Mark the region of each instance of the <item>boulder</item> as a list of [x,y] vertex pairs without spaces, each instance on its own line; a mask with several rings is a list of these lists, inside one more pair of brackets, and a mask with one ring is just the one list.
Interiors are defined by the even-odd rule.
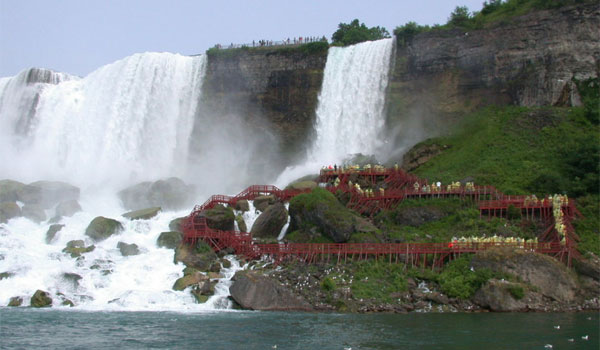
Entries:
[[279,202],[266,208],[255,221],[251,230],[253,237],[264,238],[277,238],[283,227],[287,223],[288,213],[283,203]]
[[161,207],[167,210],[175,210],[184,208],[192,201],[194,194],[194,187],[186,184],[180,179],[172,177],[165,180],[159,180],[155,182],[144,182],[127,188],[119,192],[118,195],[126,209],[133,210],[148,207]]
[[236,209],[234,210],[242,211],[244,212],[249,211],[249,203],[247,200],[243,199],[242,200],[238,200],[235,204],[234,208]]
[[248,232],[246,223],[242,215],[236,215],[235,220],[238,226],[238,229],[242,232]]
[[131,220],[146,220],[156,216],[161,210],[161,208],[159,207],[150,207],[152,208],[148,208],[132,211],[122,214],[122,216]]
[[39,223],[46,220],[46,214],[44,208],[43,209],[40,205],[32,204],[25,204],[21,210],[21,215],[26,218],[30,219],[32,221]]
[[10,298],[9,302],[7,306],[10,307],[17,307],[22,305],[23,303],[23,298],[17,296],[15,297]]
[[259,196],[254,199],[253,204],[256,209],[262,212],[263,211],[270,205],[275,203],[276,198],[272,195],[262,195],[264,196]]
[[600,281],[600,259],[592,253],[588,253],[590,257],[580,259],[575,261],[574,264],[575,270],[580,274],[592,278],[593,280]]
[[286,189],[299,190],[312,190],[319,186],[318,185],[317,182],[310,180],[304,180],[302,181],[297,181],[290,184],[286,187]]
[[207,224],[210,228],[226,231],[234,230],[234,225],[235,215],[232,208],[226,207],[220,204],[218,204],[213,208],[205,211],[200,214],[206,218]]
[[51,307],[52,305],[52,299],[49,294],[49,293],[41,290],[37,290],[32,297],[30,302],[30,306],[39,308],[44,307]]
[[471,262],[472,267],[476,269],[487,268],[493,271],[507,273],[514,275],[520,280],[533,286],[543,295],[560,302],[569,302],[574,300],[578,289],[578,284],[573,272],[557,260],[549,256],[512,248],[496,248],[477,253],[473,258]]
[[354,212],[345,207],[337,200],[335,196],[326,190],[317,188],[310,193],[302,194],[295,197],[290,201],[289,211],[290,217],[290,226],[287,232],[292,232],[297,230],[303,232],[310,237],[315,230],[337,243],[342,243],[347,242],[353,233],[365,233],[367,234],[376,232],[377,228]]
[[72,288],[76,288],[79,286],[79,282],[82,278],[83,277],[78,274],[74,273],[63,273],[61,276],[64,281],[68,283],[69,283]]
[[215,252],[204,242],[198,242],[195,247],[186,244],[182,244],[178,246],[175,252],[174,263],[183,262],[186,266],[202,271],[206,271],[210,270],[212,265],[218,264],[218,258]]
[[183,234],[181,232],[171,231],[169,232],[161,232],[157,240],[157,246],[166,248],[173,249],[177,248],[181,242],[183,238]]
[[490,280],[476,292],[473,298],[473,302],[484,308],[499,312],[524,311],[527,307],[526,303],[522,300],[517,300],[511,291],[511,288],[519,288],[523,290],[521,284],[502,281],[495,279]]
[[62,217],[70,217],[74,215],[76,213],[81,211],[82,209],[78,201],[74,199],[71,200],[63,201],[58,204],[55,210],[55,217],[59,218]]
[[65,225],[61,224],[53,224],[51,225],[50,225],[46,233],[46,238],[45,240],[47,244],[50,244],[54,239],[56,235]]
[[206,282],[209,281],[209,277],[199,272],[188,274],[176,280],[172,288],[173,290],[180,291],[184,290],[188,287],[199,284],[202,282]]
[[79,200],[80,190],[79,188],[63,182],[55,181],[37,181],[28,185],[39,189],[39,194],[34,191],[30,191],[30,197],[19,199],[27,204],[37,204],[46,209],[48,209],[63,201]]
[[15,203],[17,202],[0,202],[0,223],[5,223],[9,220],[13,218],[18,217],[21,215],[21,211],[20,207]]
[[94,250],[96,246],[92,245],[85,248],[85,244],[83,240],[73,240],[68,242],[66,247],[62,250],[65,253],[70,254],[71,257],[74,258],[80,257],[82,254],[90,252]]
[[129,256],[136,255],[140,254],[139,247],[135,244],[129,244],[122,242],[118,242],[117,247],[120,251],[122,256]]
[[123,226],[116,220],[100,216],[93,219],[86,229],[85,234],[92,239],[97,242],[104,240],[117,233],[123,229]]
[[4,179],[6,180],[0,180],[0,202],[15,202],[19,200],[18,194],[22,187],[27,185],[20,182],[12,180]]
[[6,279],[10,278],[14,276],[14,273],[5,271],[5,272],[0,273],[0,280]]
[[416,145],[404,154],[402,164],[402,169],[408,172],[412,171],[428,161],[432,158],[438,155],[449,147],[446,145],[441,145],[423,142]]
[[231,297],[244,309],[256,310],[287,311],[292,310],[311,311],[313,307],[302,298],[296,295],[289,289],[275,280],[256,271],[238,271],[234,277],[234,281],[230,289]]
[[179,218],[173,219],[169,224],[169,230],[175,232],[182,232],[182,230],[181,226],[185,219],[187,219],[187,217],[181,217]]

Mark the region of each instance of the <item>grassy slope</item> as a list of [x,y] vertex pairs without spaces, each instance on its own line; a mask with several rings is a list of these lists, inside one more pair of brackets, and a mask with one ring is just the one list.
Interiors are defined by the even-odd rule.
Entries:
[[[587,119],[584,108],[540,108],[532,109],[520,107],[490,108],[479,111],[471,115],[448,136],[427,140],[424,144],[436,143],[450,147],[417,169],[414,173],[434,181],[439,180],[446,183],[472,176],[477,184],[493,185],[508,194],[526,194],[534,192],[540,195],[557,192],[564,192],[575,196],[586,195],[579,202],[579,207],[584,215],[583,219],[575,220],[576,229],[581,238],[580,250],[600,253],[599,238],[597,176],[597,167],[592,166],[590,172],[581,175],[581,166],[573,167],[585,161],[594,164],[598,164],[599,132],[598,125]],[[591,178],[590,182],[581,188],[582,178]],[[590,148],[591,152],[583,151]]]

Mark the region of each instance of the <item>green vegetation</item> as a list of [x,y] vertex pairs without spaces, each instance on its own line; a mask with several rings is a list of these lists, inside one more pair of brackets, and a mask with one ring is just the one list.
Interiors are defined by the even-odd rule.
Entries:
[[580,242],[578,244],[578,248],[581,253],[591,252],[600,257],[600,195],[596,194],[592,195],[588,195],[577,199],[577,206],[583,217],[574,220],[573,224],[576,232],[580,238]]
[[332,291],[336,289],[336,284],[331,277],[325,277],[321,282],[321,288],[326,291]]
[[466,6],[457,6],[450,15],[445,25],[423,26],[419,25],[414,22],[409,22],[402,26],[397,27],[394,31],[399,46],[405,46],[412,38],[416,34],[432,30],[440,30],[456,28],[460,28],[466,30],[473,30],[480,29],[492,24],[506,22],[514,17],[524,15],[530,12],[538,10],[551,9],[572,5],[587,3],[595,3],[597,0],[491,0],[489,1],[484,1],[481,11],[471,13]]
[[244,46],[237,48],[220,48],[214,47],[207,50],[206,55],[210,58],[229,58],[236,57],[244,53],[257,53],[261,52],[285,55],[299,54],[305,56],[324,54],[326,54],[329,47],[329,44],[325,41],[320,41],[316,42],[313,42],[300,45],[290,46],[283,45],[281,46],[260,46],[254,47]]
[[492,185],[507,194],[525,194],[534,193],[541,195],[556,193],[566,193],[571,196],[578,196],[587,193],[597,193],[598,177],[598,164],[600,160],[600,147],[597,140],[600,130],[585,117],[583,108],[557,108],[492,107],[483,109],[468,116],[458,125],[454,134],[425,141],[424,144],[436,144],[449,146],[443,153],[432,159],[415,171],[418,175],[433,180],[441,179],[444,184],[471,176],[478,185]]
[[525,292],[522,286],[518,285],[510,285],[509,287],[508,285],[508,290],[512,297],[517,300],[521,300],[524,296]]
[[352,276],[353,280],[351,287],[354,298],[361,299],[375,299],[385,302],[391,302],[394,298],[393,293],[407,290],[405,266],[401,264],[390,264],[386,262],[379,262],[375,260],[358,261],[353,264],[354,271]]
[[[527,239],[534,238],[541,228],[534,223],[525,226],[520,220],[508,220],[501,218],[481,218],[478,210],[474,204],[456,199],[429,199],[427,200],[408,200],[403,202],[395,209],[381,212],[375,217],[374,221],[381,230],[386,233],[389,240],[393,242],[448,242],[454,237],[480,237],[485,236],[490,237],[494,235],[509,237],[519,237]],[[422,212],[417,209],[423,208],[428,212],[438,213],[438,217],[443,216],[417,226],[404,223],[402,218],[408,216],[415,216]]]
[[332,44],[343,46],[351,45],[370,40],[377,40],[390,37],[389,33],[385,28],[377,26],[369,28],[363,23],[359,23],[359,19],[354,19],[353,21],[347,24],[341,22],[338,26],[338,30],[332,35]]

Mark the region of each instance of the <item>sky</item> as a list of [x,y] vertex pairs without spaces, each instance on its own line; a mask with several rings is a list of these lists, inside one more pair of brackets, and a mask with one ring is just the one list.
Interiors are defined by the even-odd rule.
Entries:
[[264,0],[211,0],[46,0],[0,0],[0,77],[12,76],[25,69],[33,67],[47,68],[83,77],[99,67],[139,52],[171,52],[186,55],[201,54],[218,43],[224,45],[249,43],[263,39],[274,41],[303,36],[326,36],[329,40],[340,22],[347,23],[356,18],[368,26],[383,26],[392,34],[395,27],[413,21],[422,24],[445,24],[454,7],[465,5],[472,11],[481,10],[483,0],[392,0],[388,1],[366,0]]

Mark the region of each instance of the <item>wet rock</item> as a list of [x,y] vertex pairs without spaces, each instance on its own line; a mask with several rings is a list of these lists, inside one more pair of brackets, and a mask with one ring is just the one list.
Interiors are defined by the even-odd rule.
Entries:
[[174,249],[181,244],[183,238],[183,234],[180,232],[171,231],[169,232],[161,232],[157,240],[157,246],[172,249]]
[[270,205],[275,203],[276,198],[272,195],[266,195],[262,196],[259,196],[254,199],[253,204],[255,208],[262,212]]
[[262,238],[277,238],[283,227],[286,223],[288,218],[288,213],[283,203],[278,202],[272,205],[271,205],[264,210],[255,221],[251,230],[253,237]]
[[132,210],[149,207],[161,207],[167,210],[176,210],[185,208],[191,201],[194,197],[194,187],[186,184],[180,179],[174,177],[163,180],[159,180],[155,182],[144,182],[127,188],[119,192],[118,195],[126,209]]
[[234,230],[234,224],[235,216],[232,208],[228,208],[222,205],[218,204],[214,208],[204,211],[200,215],[205,217],[207,221],[207,225],[211,228],[219,230],[227,231]]
[[211,248],[205,242],[200,242],[194,247],[186,244],[182,244],[178,246],[175,252],[174,263],[183,262],[186,266],[202,271],[208,271],[217,260],[217,256]]
[[230,261],[226,259],[222,259],[221,262],[222,265],[224,269],[225,267],[226,269],[231,267],[231,263]]
[[592,253],[588,253],[589,257],[576,260],[574,263],[575,270],[581,275],[589,277],[597,281],[600,281],[600,259]]
[[93,219],[86,229],[85,234],[92,239],[97,242],[102,241],[119,232],[123,229],[123,226],[116,220],[100,216]]
[[294,310],[299,310],[308,311],[312,310],[312,306],[302,298],[293,294],[289,289],[273,279],[254,271],[238,271],[234,277],[234,282],[230,289],[231,297],[241,306],[245,309],[258,310],[279,310],[283,311]]
[[39,223],[46,220],[46,214],[44,210],[41,206],[33,204],[25,204],[21,210],[21,214],[22,216],[31,220],[35,222]]
[[120,251],[122,256],[131,256],[140,254],[139,247],[135,244],[128,244],[124,242],[118,242],[117,247]]
[[169,223],[169,230],[173,232],[183,232],[181,226],[185,219],[187,219],[187,217],[182,217],[174,219]]
[[209,281],[209,277],[197,271],[188,274],[184,274],[184,276],[176,280],[172,288],[173,290],[180,291],[185,290],[187,287],[198,284],[202,282]]
[[53,224],[51,225],[50,225],[46,233],[46,238],[45,240],[47,244],[50,244],[54,239],[56,235],[65,225],[61,224]]
[[490,249],[476,254],[472,259],[471,264],[475,269],[488,268],[496,272],[508,273],[514,275],[524,282],[536,287],[540,293],[554,300],[564,302],[569,302],[574,300],[578,288],[578,284],[573,272],[569,270],[566,266],[550,256],[529,252],[520,249],[504,248],[502,249]]
[[152,208],[147,208],[133,211],[122,214],[122,216],[131,220],[146,220],[156,216],[161,210],[161,208],[159,207],[150,207]]
[[39,308],[44,307],[51,307],[52,305],[52,298],[51,298],[49,293],[41,290],[37,290],[34,294],[31,299],[30,306],[33,307]]
[[6,279],[10,278],[14,276],[14,273],[10,272],[4,272],[0,273],[0,280]]
[[0,202],[15,202],[19,200],[18,194],[21,188],[26,185],[20,182],[12,180],[4,179],[6,180],[0,180]]
[[58,204],[55,210],[55,216],[56,218],[65,217],[70,217],[74,215],[76,213],[81,211],[82,209],[78,201],[74,199],[70,199],[72,200],[63,201]]
[[21,216],[21,211],[20,207],[15,203],[17,202],[0,202],[0,223],[5,223],[9,220],[13,218]]
[[235,220],[238,226],[238,229],[242,232],[248,232],[248,230],[244,219],[242,215],[236,215]]
[[249,203],[247,200],[243,199],[236,202],[235,207],[234,205],[235,210],[242,211],[244,212],[249,211]]
[[409,172],[417,168],[421,165],[425,163],[434,157],[438,155],[449,147],[445,145],[432,144],[420,143],[409,150],[403,157],[402,165],[402,169]]
[[37,181],[28,185],[39,189],[39,191],[31,191],[29,198],[20,198],[21,201],[27,204],[37,204],[46,209],[48,209],[60,202],[74,200],[79,200],[80,189],[67,183],[56,181]]
[[449,298],[444,295],[437,292],[433,292],[425,295],[425,299],[431,301],[435,303],[444,305],[449,304]]
[[75,306],[73,302],[72,301],[68,299],[64,299],[61,303],[62,306],[66,306],[73,307]]
[[66,247],[62,250],[65,253],[69,254],[73,258],[77,258],[81,256],[82,254],[90,252],[94,250],[96,246],[92,245],[85,248],[85,244],[83,240],[73,240],[68,242]]
[[525,310],[527,305],[522,300],[517,300],[511,291],[511,288],[519,288],[523,291],[523,287],[520,284],[492,279],[476,292],[472,300],[481,307],[500,312],[517,311]]
[[75,273],[63,273],[62,276],[61,276],[64,281],[68,282],[71,286],[71,287],[76,288],[79,286],[79,282],[82,278],[83,277]]
[[23,303],[23,298],[17,296],[15,297],[10,298],[9,302],[7,306],[12,307],[17,307],[22,305]]

